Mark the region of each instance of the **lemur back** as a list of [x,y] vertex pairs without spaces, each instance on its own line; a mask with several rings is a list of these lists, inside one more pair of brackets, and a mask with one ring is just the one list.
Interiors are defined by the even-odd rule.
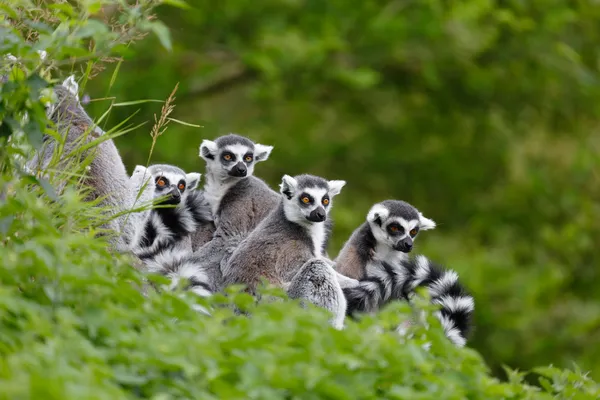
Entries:
[[359,280],[359,284],[354,287],[343,288],[348,302],[348,315],[358,312],[375,312],[390,301],[397,300],[409,300],[414,295],[416,287],[426,287],[429,291],[433,303],[441,305],[441,309],[437,314],[447,336],[456,346],[464,346],[470,329],[470,321],[474,306],[473,299],[458,282],[458,276],[453,270],[447,270],[420,255],[411,260],[406,254],[412,250],[413,243],[419,231],[435,228],[435,223],[422,215],[417,209],[405,202],[390,200],[372,206],[366,221],[353,233],[335,261],[337,271],[349,277]]
[[328,232],[325,222],[331,206],[332,198],[340,192],[346,182],[340,181],[329,181],[309,175],[302,175],[293,178],[287,175],[282,179],[281,190],[282,196],[276,209],[263,220],[235,250],[223,268],[224,286],[235,284],[245,284],[249,292],[254,293],[261,278],[265,278],[272,284],[286,289],[290,297],[305,299],[334,313],[333,326],[342,327],[346,305],[341,288],[331,262],[323,258],[323,244],[327,239]]
[[[99,205],[107,207],[109,215],[115,215],[127,208],[131,200],[131,189],[125,167],[113,140],[105,140],[81,155],[83,158],[93,151],[93,158],[90,165],[87,177],[83,183],[92,189],[88,200],[103,198]],[[57,100],[48,111],[50,119],[55,123],[58,133],[65,138],[62,154],[63,158],[57,165],[56,169],[64,169],[68,167],[67,161],[64,157],[77,146],[84,145],[106,134],[96,125],[82,107],[77,93],[78,87],[72,76],[64,81],[62,85],[56,85],[53,90]],[[36,152],[26,165],[27,169],[36,174],[45,174],[59,143],[50,136],[45,134],[43,138],[44,144],[40,152]],[[110,220],[105,227],[119,233],[128,228],[123,225],[127,217],[123,215]],[[121,236],[111,238],[110,243],[120,250],[126,246],[122,243]]]

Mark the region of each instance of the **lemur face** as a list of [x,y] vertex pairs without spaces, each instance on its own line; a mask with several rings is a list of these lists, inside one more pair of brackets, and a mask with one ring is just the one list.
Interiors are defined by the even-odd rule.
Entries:
[[427,230],[435,228],[435,222],[425,217],[414,207],[406,202],[395,200],[388,200],[377,204],[372,207],[368,214],[367,219],[373,234],[378,244],[383,244],[396,251],[407,253],[411,251],[416,237],[420,231]]
[[250,140],[244,137],[235,134],[231,134],[219,138],[215,141],[203,140],[200,149],[200,155],[206,162],[208,167],[211,171],[225,178],[242,178],[252,175],[256,163],[266,160],[274,147],[254,143]]
[[178,205],[188,192],[196,188],[202,175],[198,173],[186,173],[182,170],[174,166],[161,164],[157,164],[146,168],[142,166],[136,166],[130,180],[141,186],[147,184],[149,188],[153,188],[153,198],[165,198],[158,204],[165,204]]
[[338,180],[328,181],[319,177],[308,175],[302,175],[294,177],[284,175],[280,186],[284,199],[284,208],[287,218],[293,222],[305,224],[308,223],[319,223],[325,221],[332,205],[332,201],[333,197],[339,194],[346,182]]

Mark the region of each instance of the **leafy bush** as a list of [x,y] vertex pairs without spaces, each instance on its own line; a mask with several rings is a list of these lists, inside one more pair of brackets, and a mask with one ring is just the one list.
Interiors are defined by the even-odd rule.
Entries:
[[[0,272],[0,377],[1,397],[8,399],[41,398],[49,399],[182,398],[391,398],[453,399],[472,398],[491,399],[596,398],[600,393],[598,385],[578,371],[545,368],[534,371],[545,377],[541,389],[522,383],[523,374],[512,372],[507,383],[490,377],[481,356],[471,349],[459,349],[450,345],[436,319],[428,312],[429,330],[418,324],[413,329],[414,339],[404,340],[389,329],[412,314],[406,304],[395,304],[376,316],[348,322],[346,330],[337,331],[329,327],[327,312],[313,307],[304,310],[293,301],[274,301],[257,305],[249,295],[231,290],[227,298],[220,294],[209,300],[200,299],[186,292],[142,292],[143,281],[126,257],[109,254],[104,240],[96,238],[83,217],[94,213],[70,187],[53,201],[43,188],[26,180],[2,181],[2,189],[11,186],[11,194],[0,205],[0,215],[12,217],[3,219],[2,268]],[[191,307],[195,301],[214,308],[211,318],[194,312]],[[235,315],[228,303],[250,313],[251,317]],[[422,301],[417,303],[417,309],[432,310]],[[269,291],[270,295],[284,298],[279,291]],[[423,345],[431,343],[429,351]]]
[[[326,311],[312,307],[304,309],[275,290],[263,289],[280,301],[257,303],[250,297],[231,288],[229,294],[202,300],[184,291],[158,292],[149,289],[127,255],[113,254],[96,228],[104,217],[98,209],[82,201],[84,190],[77,187],[78,175],[85,172],[84,164],[74,165],[75,170],[50,174],[48,178],[29,176],[21,163],[40,142],[42,132],[59,138],[44,116],[44,103],[52,96],[50,91],[43,92],[59,67],[84,61],[84,82],[110,53],[120,49],[117,36],[106,35],[118,27],[129,33],[118,38],[130,39],[150,26],[167,45],[167,35],[156,20],[148,21],[154,2],[138,2],[139,7],[123,7],[124,1],[106,1],[102,3],[90,2],[78,9],[65,1],[35,9],[22,1],[13,6],[1,5],[6,13],[1,25],[3,52],[9,51],[17,58],[2,65],[0,138],[0,260],[0,398],[12,399],[221,398],[420,398],[542,399],[547,398],[596,399],[600,394],[598,385],[579,370],[561,370],[550,367],[533,370],[541,377],[538,388],[522,382],[526,374],[508,370],[508,381],[503,382],[491,376],[481,356],[472,349],[459,349],[449,345],[425,298],[417,302],[415,311],[404,304],[391,305],[378,315],[348,322],[347,328],[340,332],[328,327]],[[417,310],[425,310],[429,329],[419,323],[412,328],[413,339],[403,339],[389,330]],[[122,25],[88,18],[103,4],[119,11],[112,15]],[[197,302],[213,310],[210,317],[195,313],[190,306]],[[250,313],[252,317],[238,316],[232,311],[232,304]],[[37,49],[49,51],[46,58],[40,58]],[[148,277],[159,285],[165,279]]]
[[[572,2],[552,0],[377,1],[245,0],[222,2],[197,0],[189,10],[161,8],[158,15],[172,30],[175,46],[168,55],[152,37],[139,44],[130,60],[122,65],[109,95],[121,98],[164,98],[179,81],[178,106],[173,117],[203,125],[201,130],[177,125],[157,145],[153,158],[191,170],[201,168],[197,155],[199,141],[236,131],[276,147],[267,162],[255,172],[275,187],[283,174],[309,173],[349,181],[333,210],[335,225],[329,253],[335,255],[354,229],[363,222],[371,204],[390,198],[407,200],[440,224],[417,241],[416,250],[456,270],[477,299],[476,326],[472,346],[480,351],[498,376],[504,376],[503,363],[524,369],[552,362],[564,368],[574,360],[600,380],[600,291],[596,290],[600,277],[600,206],[600,108],[600,47],[600,7],[592,0]],[[118,146],[130,166],[143,162],[151,145],[143,133],[117,139]],[[104,96],[111,77],[109,73],[91,82],[90,95]],[[133,120],[140,123],[152,119],[153,104],[145,104]],[[129,115],[131,107],[112,110],[108,127]],[[93,115],[103,115],[106,103],[96,102],[89,105]]]

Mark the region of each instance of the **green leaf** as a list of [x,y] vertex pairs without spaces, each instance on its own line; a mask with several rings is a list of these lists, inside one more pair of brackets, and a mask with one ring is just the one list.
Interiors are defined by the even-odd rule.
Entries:
[[39,97],[41,91],[48,86],[48,82],[38,74],[34,73],[27,78],[27,83],[30,89],[30,95],[32,100],[36,102]]
[[103,35],[108,33],[109,31],[108,27],[100,21],[92,19],[88,19],[84,25],[75,31],[74,36],[77,38],[100,37]]
[[170,33],[168,29],[162,22],[158,21],[154,21],[149,24],[149,28],[151,29],[158,38],[162,45],[166,50],[171,51],[172,47]]
[[155,102],[164,103],[164,101],[163,100],[149,99],[144,99],[142,100],[138,100],[125,102],[115,103],[111,106],[116,107],[128,106],[132,105],[141,104],[151,102]]
[[172,118],[168,117],[167,119],[170,121],[172,121],[182,125],[187,126],[199,128],[203,127],[203,126],[190,123],[189,123]]
[[38,178],[40,179],[37,179],[40,185],[44,190],[50,199],[54,201],[58,200],[58,197],[56,192],[54,188],[50,182],[46,179],[42,177]]
[[12,223],[15,218],[14,216],[6,216],[8,217],[1,218],[0,221],[0,233],[3,235],[7,235],[7,234],[10,229]]
[[187,3],[182,0],[162,0],[162,3],[168,5],[183,9],[189,9],[191,8]]
[[24,131],[27,137],[29,142],[36,150],[40,149],[42,145],[43,133],[40,127],[40,122],[36,120],[31,120],[23,127],[23,131]]

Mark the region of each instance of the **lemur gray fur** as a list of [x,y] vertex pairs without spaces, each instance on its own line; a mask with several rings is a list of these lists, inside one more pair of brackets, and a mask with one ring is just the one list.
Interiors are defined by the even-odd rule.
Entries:
[[[198,227],[212,222],[212,216],[208,202],[205,200],[203,192],[195,189],[201,177],[199,173],[186,173],[178,167],[162,164],[158,164],[148,167],[136,166],[131,178],[132,186],[139,188],[146,185],[141,197],[153,199],[160,206],[144,212],[142,221],[135,221],[139,227],[131,243],[131,251],[144,262],[146,271],[165,275],[171,278],[174,286],[181,277],[191,280],[188,289],[201,296],[207,296],[211,294],[212,283],[202,267],[202,262],[192,255],[191,235]],[[174,207],[159,207],[164,205]]]
[[341,328],[345,317],[346,303],[341,287],[331,261],[323,258],[323,244],[327,239],[328,231],[325,223],[332,205],[332,198],[338,194],[346,182],[338,180],[328,181],[322,178],[310,175],[303,175],[292,177],[284,175],[281,185],[281,195],[277,206],[249,235],[235,250],[223,268],[224,286],[235,284],[245,284],[249,292],[253,294],[261,278],[265,278],[273,285],[284,288],[290,297],[307,300],[332,312],[334,316],[331,322],[334,327]]
[[[110,215],[115,215],[124,209],[131,201],[132,190],[129,185],[127,172],[113,140],[104,140],[81,156],[86,157],[90,151],[94,152],[87,176],[83,183],[92,190],[87,200],[100,199],[99,206],[106,207]],[[62,84],[54,86],[55,103],[50,105],[47,110],[50,119],[54,122],[57,132],[64,138],[64,145],[62,151],[63,157],[78,146],[92,142],[105,134],[93,121],[82,107],[77,92],[79,87],[71,75]],[[49,135],[45,134],[43,138],[44,144],[41,150],[35,153],[27,163],[26,168],[33,174],[45,174],[53,158],[53,154],[61,145]],[[105,227],[119,233],[126,229],[131,234],[133,227],[123,227],[126,216],[122,215],[110,220]],[[122,235],[111,238],[110,242],[117,248],[125,248],[121,238],[129,235]],[[57,165],[58,169],[68,168],[64,159]]]
[[266,161],[273,147],[255,143],[247,138],[234,134],[229,134],[213,141],[205,140],[200,144],[200,155],[206,163],[204,192],[212,210],[216,228],[211,241],[199,247],[194,241],[195,255],[204,260],[207,268],[215,278],[215,290],[221,290],[220,274],[222,266],[240,242],[275,208],[279,201],[279,195],[260,179],[252,175],[257,162]]
[[435,228],[435,223],[410,204],[396,200],[387,200],[373,206],[367,216],[367,221],[354,231],[335,261],[336,270],[344,275],[360,281],[359,286],[343,288],[348,302],[348,315],[358,312],[374,312],[387,303],[394,300],[410,300],[416,287],[426,287],[434,304],[442,305],[436,315],[441,322],[446,335],[454,344],[460,347],[464,346],[470,329],[471,319],[474,308],[474,300],[458,282],[458,275],[453,270],[446,270],[420,254],[411,260],[407,255],[412,249],[417,234],[421,231]]

